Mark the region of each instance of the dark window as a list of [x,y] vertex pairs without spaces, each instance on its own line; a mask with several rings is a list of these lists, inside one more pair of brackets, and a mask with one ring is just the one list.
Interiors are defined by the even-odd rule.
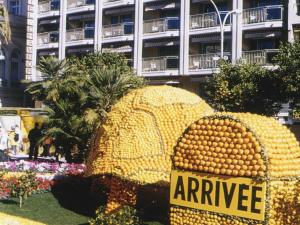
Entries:
[[85,38],[94,38],[94,21],[86,21],[84,25],[85,34]]
[[257,50],[268,49],[274,49],[276,46],[276,44],[274,40],[266,39],[259,39],[261,40],[256,40],[256,44],[257,48],[256,48]]
[[117,16],[111,16],[111,24],[118,24],[119,22],[119,17]]
[[12,0],[8,3],[10,4],[9,7],[10,5],[9,9],[11,10],[9,10],[11,14],[18,15],[22,14],[21,13],[21,8],[20,1],[18,0]]
[[120,21],[121,23],[126,22],[133,22],[132,19],[132,15],[128,14],[130,15],[123,15],[120,17]]
[[282,0],[257,0],[252,2],[254,3],[253,7],[269,6],[276,5],[282,5]]
[[60,8],[60,0],[52,0],[50,4],[51,4],[51,10],[59,10]]

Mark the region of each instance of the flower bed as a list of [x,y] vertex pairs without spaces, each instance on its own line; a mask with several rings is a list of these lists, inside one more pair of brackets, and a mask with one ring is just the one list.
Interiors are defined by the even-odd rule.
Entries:
[[84,164],[53,163],[49,162],[44,162],[40,163],[36,162],[32,162],[21,160],[22,161],[0,162],[0,199],[5,199],[11,197],[12,187],[18,183],[18,179],[22,176],[28,171],[32,171],[36,174],[35,179],[37,186],[34,188],[33,193],[39,193],[49,191],[51,190],[51,186],[55,180],[60,180],[69,175],[83,175],[85,168]]
[[62,174],[72,174],[74,175],[83,173],[85,169],[85,165],[83,164],[66,163],[48,162],[34,162],[21,160],[19,161],[0,162],[0,173],[1,171],[10,172],[25,172],[30,170],[31,171],[39,173],[43,173]]
[[[0,199],[4,199],[9,198],[11,194],[11,190],[14,185],[16,185],[18,180],[18,176],[13,176],[5,177],[4,175],[4,178],[0,179]],[[36,181],[37,185],[33,191],[33,193],[39,193],[49,191],[51,190],[51,185],[52,185],[54,181],[52,180],[36,177]]]

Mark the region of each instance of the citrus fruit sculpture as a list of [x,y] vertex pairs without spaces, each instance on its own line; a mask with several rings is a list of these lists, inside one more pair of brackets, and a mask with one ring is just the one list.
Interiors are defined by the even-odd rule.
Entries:
[[109,180],[110,191],[106,210],[107,214],[124,205],[129,204],[134,205],[136,201],[136,184],[168,184],[172,165],[171,156],[178,139],[186,127],[201,116],[208,114],[213,113],[213,109],[200,98],[196,95],[182,89],[168,86],[150,86],[132,91],[121,99],[118,103],[114,105],[104,124],[100,126],[94,139],[87,164],[87,175],[98,175],[111,174],[113,178]]
[[191,209],[173,205],[170,210],[170,221],[171,225],[189,224],[198,225],[259,225],[293,225],[300,224],[300,147],[294,135],[285,127],[279,124],[275,119],[248,113],[216,113],[196,121],[189,126],[178,141],[173,158],[174,169],[184,171],[192,171],[215,175],[224,175],[228,177],[248,177],[256,181],[261,181],[266,182],[266,196],[264,221],[259,221],[250,219],[246,219],[238,216],[231,216],[218,213]]

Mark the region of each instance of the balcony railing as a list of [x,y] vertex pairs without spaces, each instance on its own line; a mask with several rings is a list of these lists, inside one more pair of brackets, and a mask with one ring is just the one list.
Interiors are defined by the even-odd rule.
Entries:
[[58,43],[59,39],[59,32],[57,31],[53,31],[51,32],[39,33],[38,36],[38,41],[37,41],[39,46],[40,45],[52,43]]
[[67,42],[76,41],[87,39],[93,39],[94,37],[94,29],[78,28],[76,29],[68,30],[66,34],[66,40]]
[[95,0],[68,0],[67,3],[67,8],[69,8],[67,9],[80,7],[88,5],[93,5],[95,4]]
[[143,58],[142,64],[143,72],[165,71],[168,70],[177,70],[179,67],[179,60],[178,56],[163,56],[159,57]]
[[148,20],[144,21],[144,24],[143,29],[144,33],[153,33],[169,31],[174,30],[178,30],[180,27],[180,21],[178,17],[169,17],[167,18],[151,20]]
[[51,11],[58,10],[60,9],[60,2],[58,1],[42,1],[44,2],[39,2],[38,7],[38,11],[39,13],[43,13]]
[[134,30],[134,26],[133,22],[125,22],[121,24],[119,24],[107,25],[103,26],[103,36],[104,38],[113,37],[122,36],[126,35],[133,34]]
[[243,23],[245,24],[258,23],[270,21],[279,21],[283,19],[283,7],[281,6],[266,6],[264,7],[252,8],[243,10]]
[[244,51],[243,52],[242,57],[244,62],[252,64],[263,65],[269,65],[273,64],[274,60],[274,58],[278,53],[279,50],[277,49],[265,49],[263,50]]
[[[193,15],[190,18],[190,29],[208,28],[211,27],[219,26],[220,23],[219,22],[218,16],[216,12],[211,12],[213,13],[208,13]],[[220,12],[221,17],[222,21],[224,19],[226,14],[227,14],[227,11],[223,11],[225,12]],[[229,17],[226,22],[226,24],[231,24],[231,17]]]
[[[206,69],[217,68],[218,66],[218,62],[220,59],[220,53],[211,53],[207,54],[203,54],[191,55],[189,58],[189,69],[191,70]],[[228,52],[224,52],[224,59],[230,60],[230,58],[231,54]]]

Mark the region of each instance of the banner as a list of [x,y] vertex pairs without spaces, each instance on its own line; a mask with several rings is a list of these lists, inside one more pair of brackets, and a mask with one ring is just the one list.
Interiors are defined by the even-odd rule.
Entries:
[[264,221],[265,213],[266,191],[266,182],[258,183],[249,178],[239,177],[222,176],[209,174],[190,172],[173,170],[171,173],[171,180],[170,203],[174,205],[191,208],[230,215],[251,219]]

